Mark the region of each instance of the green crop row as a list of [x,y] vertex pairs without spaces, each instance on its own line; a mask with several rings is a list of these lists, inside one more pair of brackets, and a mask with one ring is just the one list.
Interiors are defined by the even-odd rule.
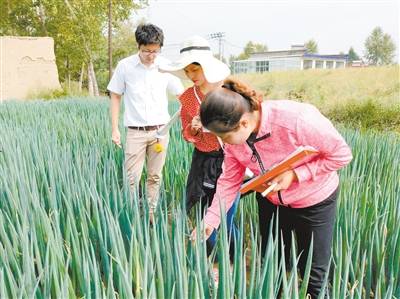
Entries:
[[[236,221],[241,230],[232,266],[228,254],[228,237],[223,228],[213,253],[207,258],[205,243],[198,239],[194,245],[188,237],[194,225],[199,224],[199,214],[189,218],[179,204],[184,200],[185,182],[190,162],[191,148],[180,136],[179,123],[172,128],[160,202],[154,225],[150,225],[146,206],[139,208],[137,195],[130,193],[123,172],[123,151],[112,144],[110,136],[110,125],[107,101],[69,99],[62,101],[7,102],[0,105],[0,298],[232,298],[272,298],[281,294],[282,298],[305,298],[307,276],[300,278],[296,270],[296,255],[291,257],[293,268],[288,269],[278,254],[278,240],[270,240],[265,257],[260,256],[256,202],[252,196],[241,201]],[[341,185],[328,290],[332,298],[400,298],[400,231],[398,227],[400,220],[400,140],[398,135],[389,133],[363,132],[342,128],[342,132],[353,151],[354,158],[351,164],[340,172]],[[219,270],[219,285],[214,284],[212,269],[217,257]]]

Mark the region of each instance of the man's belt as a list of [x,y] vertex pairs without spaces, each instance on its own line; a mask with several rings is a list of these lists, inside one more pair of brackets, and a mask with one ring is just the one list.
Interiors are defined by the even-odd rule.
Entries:
[[129,130],[130,129],[145,131],[150,131],[157,130],[164,125],[152,125],[150,126],[128,126]]

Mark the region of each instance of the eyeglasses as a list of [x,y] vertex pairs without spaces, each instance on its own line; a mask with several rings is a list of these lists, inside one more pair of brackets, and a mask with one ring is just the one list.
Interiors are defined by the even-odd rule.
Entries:
[[141,49],[140,52],[146,55],[153,55],[151,54],[158,55],[161,51],[161,49],[155,50]]

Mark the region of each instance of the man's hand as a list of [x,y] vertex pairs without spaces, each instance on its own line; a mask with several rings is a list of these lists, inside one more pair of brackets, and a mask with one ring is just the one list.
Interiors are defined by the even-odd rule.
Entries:
[[276,186],[270,191],[273,192],[277,192],[280,190],[285,190],[289,188],[292,183],[293,182],[298,180],[296,175],[294,171],[292,170],[288,170],[277,176],[271,180],[268,184],[271,185],[275,183],[276,183]]
[[[211,235],[214,230],[215,229],[211,226],[205,223],[204,224],[204,232],[203,230],[205,240],[207,240]],[[197,228],[194,228],[191,234],[190,239],[193,242],[197,241],[196,240]]]
[[112,142],[118,146],[120,148],[122,148],[121,144],[121,140],[120,133],[119,129],[116,129],[112,131]]
[[122,148],[121,143],[121,141],[120,132],[118,128],[119,114],[120,105],[121,99],[121,95],[111,92],[110,107],[111,120],[112,136],[112,142],[118,146],[118,147]]

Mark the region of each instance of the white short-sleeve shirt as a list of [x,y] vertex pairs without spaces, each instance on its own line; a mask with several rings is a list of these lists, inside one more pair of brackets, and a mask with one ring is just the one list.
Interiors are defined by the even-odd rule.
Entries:
[[119,62],[107,87],[109,91],[123,96],[125,106],[124,119],[124,127],[137,126],[160,125],[167,123],[170,118],[168,111],[168,102],[167,91],[174,95],[179,95],[183,92],[184,88],[180,80],[171,74],[160,72],[158,66],[162,63],[166,62],[165,58],[158,56],[153,65],[148,67],[142,64],[138,55],[136,54],[123,59]]

